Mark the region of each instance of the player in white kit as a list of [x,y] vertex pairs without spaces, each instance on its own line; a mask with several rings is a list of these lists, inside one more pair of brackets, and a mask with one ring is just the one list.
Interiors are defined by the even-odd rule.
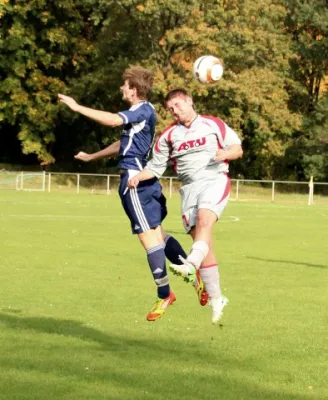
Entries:
[[237,134],[219,118],[211,116],[198,115],[194,108],[192,97],[183,89],[174,89],[168,93],[165,99],[165,105],[175,120],[173,124],[169,126],[157,140],[153,149],[153,157],[148,163],[145,169],[129,180],[129,187],[137,187],[140,181],[162,176],[171,161],[182,184],[180,191],[182,202],[182,216],[185,229],[193,238],[193,244],[189,255],[182,265],[171,265],[171,270],[175,273],[182,276],[187,280],[193,282],[200,273],[210,300],[212,311],[212,323],[217,323],[222,315],[222,311],[228,300],[221,292],[219,280],[218,264],[212,246],[212,228],[222,213],[228,201],[230,190],[230,180],[228,176],[229,161],[234,160],[241,157],[243,153],[240,140]]

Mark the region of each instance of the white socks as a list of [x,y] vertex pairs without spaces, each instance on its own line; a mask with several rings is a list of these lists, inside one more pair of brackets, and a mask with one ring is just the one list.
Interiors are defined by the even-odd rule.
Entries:
[[212,265],[214,266],[199,269],[200,275],[204,283],[207,292],[210,298],[218,298],[221,296],[221,292],[219,278],[219,273],[218,266],[216,265]]
[[207,255],[209,250],[209,247],[205,241],[196,241],[192,246],[191,251],[187,258],[187,262],[188,261],[194,265],[197,270],[200,266]]

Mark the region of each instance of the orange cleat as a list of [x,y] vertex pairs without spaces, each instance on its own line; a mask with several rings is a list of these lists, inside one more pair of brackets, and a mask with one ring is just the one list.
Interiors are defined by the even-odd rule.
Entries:
[[195,279],[193,283],[193,285],[197,293],[200,305],[203,306],[205,306],[208,302],[209,298],[208,293],[207,293],[203,282],[201,278],[199,270],[197,270],[195,275]]
[[170,292],[169,296],[166,298],[162,299],[158,298],[154,304],[154,305],[150,312],[148,313],[147,318],[148,321],[155,321],[161,318],[165,312],[168,307],[175,301],[176,301],[176,297],[174,293]]

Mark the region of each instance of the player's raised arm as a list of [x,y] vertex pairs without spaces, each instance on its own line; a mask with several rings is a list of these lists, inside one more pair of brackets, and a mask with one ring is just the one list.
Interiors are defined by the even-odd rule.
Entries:
[[86,162],[92,161],[98,159],[116,156],[119,152],[120,146],[120,140],[118,140],[110,145],[104,149],[94,153],[86,153],[81,151],[73,157],[76,159]]
[[58,94],[59,101],[64,104],[68,106],[72,111],[77,112],[83,115],[104,125],[114,127],[118,126],[123,125],[123,118],[117,114],[112,113],[104,111],[94,109],[83,106],[77,103],[74,98],[62,94]]

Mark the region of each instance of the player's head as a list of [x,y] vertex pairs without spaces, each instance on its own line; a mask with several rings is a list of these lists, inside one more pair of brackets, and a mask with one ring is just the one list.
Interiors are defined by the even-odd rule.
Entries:
[[194,109],[193,99],[192,98],[185,89],[181,88],[177,88],[172,90],[168,92],[165,98],[165,105],[169,112],[170,112],[174,119],[183,124],[189,125],[195,117],[196,113]]
[[152,89],[154,76],[152,71],[145,69],[139,66],[134,66],[129,68],[124,71],[123,76],[124,83],[120,88],[123,94],[123,99],[131,103],[135,101],[142,100],[146,100],[149,92]]

